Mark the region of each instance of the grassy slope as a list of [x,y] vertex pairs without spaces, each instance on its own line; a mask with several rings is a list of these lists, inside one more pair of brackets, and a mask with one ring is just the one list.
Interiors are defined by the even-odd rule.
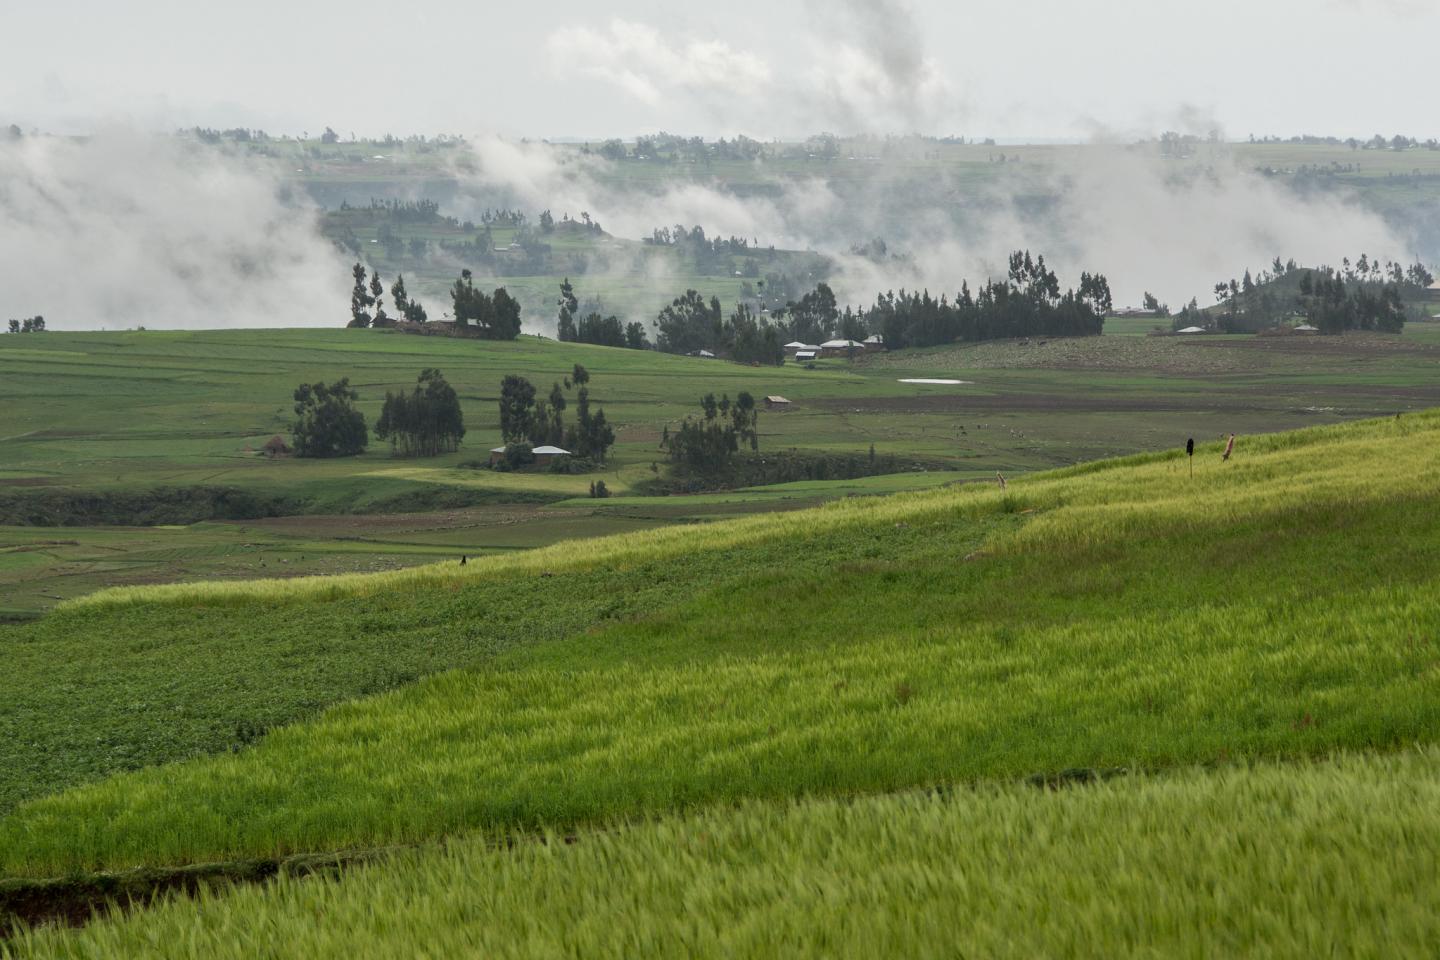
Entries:
[[[879,357],[853,368],[834,360],[818,370],[768,369],[533,340],[498,344],[339,330],[160,332],[0,337],[0,391],[9,427],[0,433],[0,500],[88,492],[135,495],[157,488],[235,488],[257,496],[306,500],[312,512],[451,510],[479,497],[500,520],[460,517],[428,552],[402,536],[329,522],[311,528],[258,526],[133,531],[65,530],[37,538],[33,530],[0,529],[0,616],[40,612],[57,602],[107,585],[297,573],[333,573],[414,564],[430,557],[545,544],[564,537],[634,528],[610,503],[592,518],[580,506],[571,531],[564,518],[514,524],[496,501],[584,497],[591,478],[496,474],[457,468],[497,441],[495,391],[502,375],[519,371],[543,386],[581,362],[593,371],[595,395],[619,430],[619,444],[604,480],[618,494],[649,473],[662,429],[691,411],[701,392],[785,393],[796,408],[761,418],[761,451],[795,447],[852,454],[869,451],[941,459],[971,478],[1045,468],[1183,443],[1184,438],[1273,431],[1434,405],[1436,346],[1418,329],[1401,340],[1354,338],[1287,343],[1215,338],[1202,343],[1130,336],[1026,345],[1007,343],[913,351]],[[290,392],[298,381],[353,375],[372,422],[385,391],[400,388],[427,364],[441,367],[460,391],[471,433],[462,453],[420,462],[395,460],[382,448],[346,461],[268,461],[245,451],[288,427]],[[664,523],[712,515],[714,503],[631,504],[630,516]],[[901,377],[957,377],[973,384],[951,387],[900,384]],[[773,497],[756,495],[744,508],[774,507]],[[815,489],[813,500],[836,494]]]
[[[591,369],[591,396],[621,428],[618,462],[648,469],[662,424],[692,412],[704,391],[796,394],[799,398],[834,395],[865,381],[839,372],[761,369],[658,354],[534,340],[498,343],[331,329],[317,330],[51,334],[0,338],[7,429],[0,442],[7,471],[52,486],[104,491],[205,484],[300,496],[335,496],[337,484],[374,484],[408,463],[394,461],[379,443],[366,456],[333,461],[268,461],[252,454],[270,435],[287,432],[293,417],[290,395],[298,382],[349,376],[362,395],[360,407],[373,424],[387,390],[409,389],[422,367],[439,367],[460,393],[469,431],[463,452],[426,461],[424,466],[446,468],[481,455],[499,441],[497,402],[502,377],[523,372],[545,391],[579,362]],[[765,438],[775,445],[793,445],[778,419]],[[577,476],[554,492],[584,493],[589,481]],[[515,479],[487,474],[475,478],[508,490]],[[611,486],[623,490],[625,477],[606,474]]]
[[[739,797],[890,790],[939,781],[1002,777],[1081,766],[1159,767],[1235,757],[1286,756],[1432,740],[1440,724],[1437,688],[1440,463],[1434,454],[1440,415],[1434,414],[1250,440],[1227,466],[1206,446],[1193,483],[1172,455],[1097,465],[1013,483],[1009,491],[954,489],[547,549],[460,567],[426,568],[366,578],[162,588],[103,595],[54,619],[72,637],[120,634],[133,638],[71,656],[112,658],[143,639],[166,664],[184,656],[191,635],[230,626],[258,638],[290,620],[301,623],[271,666],[358,662],[468,632],[497,659],[277,731],[237,754],[145,770],[23,805],[0,823],[0,871],[22,874],[418,840],[454,830],[588,822]],[[590,595],[589,631],[566,604]],[[142,710],[162,737],[172,710]],[[337,655],[356,633],[387,639]],[[434,625],[422,643],[403,638],[411,623]]]
[[[594,547],[572,543],[498,564],[476,558],[464,569],[482,572],[457,583],[421,583],[411,589],[354,592],[349,585],[374,582],[340,576],[295,581],[301,588],[330,591],[324,602],[271,602],[139,605],[119,611],[86,600],[7,634],[7,665],[0,686],[0,807],[108,773],[241,746],[264,730],[305,718],[338,701],[391,689],[440,670],[482,664],[509,647],[570,635],[612,620],[665,608],[690,595],[721,587],[758,569],[839,562],[851,549],[848,532],[799,539],[764,535],[770,525],[747,522],[740,529],[763,531],[743,549],[681,551],[700,531],[677,530],[660,578],[650,564],[617,571],[596,564]],[[954,523],[954,535],[976,543],[986,524],[963,519]],[[911,544],[901,538],[881,546],[878,556],[901,556]],[[577,558],[585,568],[554,579],[536,574],[576,566]],[[453,560],[440,570],[462,571]]]
[[1128,778],[1053,793],[1017,786],[839,801],[766,804],[752,802],[581,837],[574,845],[527,843],[499,852],[477,837],[352,871],[341,880],[280,878],[274,885],[207,894],[73,931],[38,931],[12,943],[16,957],[468,956],[508,957],[1159,956],[1427,956],[1440,934],[1440,755],[1432,748],[1391,758],[1346,757],[1329,764],[1190,770],[1159,778]]
[[[594,477],[498,474],[459,468],[499,441],[495,397],[504,374],[522,372],[546,389],[580,361],[594,373],[593,394],[619,429],[620,443],[603,478],[616,494],[650,473],[662,427],[693,411],[702,392],[782,392],[800,398],[869,392],[864,379],[838,371],[765,370],[654,354],[530,340],[500,344],[336,330],[80,334],[0,337],[0,398],[8,414],[0,438],[0,501],[96,494],[138,496],[158,488],[234,488],[256,496],[301,501],[309,513],[402,512],[464,505],[468,501],[555,500],[585,495]],[[0,614],[38,612],[64,599],[112,584],[263,575],[285,572],[326,573],[370,569],[635,528],[637,523],[571,510],[567,521],[510,525],[515,536],[494,537],[495,524],[458,522],[475,535],[442,538],[451,549],[426,556],[403,538],[357,531],[373,541],[367,551],[353,529],[202,526],[187,530],[66,529],[37,536],[34,530],[0,528]],[[468,446],[458,454],[418,462],[393,460],[382,445],[362,457],[331,461],[269,461],[252,453],[271,435],[289,431],[289,395],[297,382],[350,375],[362,393],[362,409],[373,424],[385,391],[399,389],[425,365],[440,366],[460,391],[470,431]],[[864,453],[872,438],[846,421],[815,411],[765,421],[762,439],[767,448],[820,445]]]

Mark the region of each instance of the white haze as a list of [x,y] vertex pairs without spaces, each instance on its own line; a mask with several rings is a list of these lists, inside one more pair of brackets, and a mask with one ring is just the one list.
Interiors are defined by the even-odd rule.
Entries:
[[[1019,185],[1002,179],[986,189],[981,211],[959,221],[945,204],[974,198],[977,189],[938,178],[928,186],[923,205],[890,175],[877,176],[860,195],[841,196],[821,179],[775,179],[766,197],[740,197],[717,186],[682,181],[651,189],[628,184],[607,161],[569,149],[483,137],[474,142],[474,162],[457,171],[472,207],[512,205],[533,214],[547,207],[556,214],[588,212],[612,234],[636,240],[665,225],[703,226],[707,234],[758,239],[760,247],[811,249],[830,255],[839,269],[831,281],[843,303],[866,305],[882,290],[907,288],[954,294],[964,278],[973,284],[1004,273],[1009,251],[1024,248],[1043,255],[1072,284],[1083,269],[1108,276],[1118,305],[1137,304],[1146,290],[1177,308],[1194,296],[1205,306],[1214,282],[1267,268],[1276,256],[1306,265],[1338,264],[1342,257],[1413,258],[1412,247],[1373,212],[1341,196],[1301,197],[1239,164],[1220,148],[1202,162],[1178,165],[1146,150],[1098,145],[1057,150],[1053,168],[1022,186],[1028,195],[1039,188],[1059,198],[1041,217],[1023,212]],[[904,259],[879,262],[849,252],[876,232]],[[675,276],[651,272],[652,293],[658,302],[681,292]],[[548,330],[547,318],[530,318],[530,329]]]
[[[937,178],[919,199],[889,175],[876,176],[863,192],[841,196],[821,178],[776,180],[764,197],[740,197],[713,184],[684,181],[638,186],[595,155],[487,136],[474,138],[472,161],[457,167],[462,216],[491,205],[575,215],[588,211],[611,235],[638,240],[662,225],[703,226],[708,235],[743,237],[783,249],[811,249],[830,255],[838,267],[831,282],[843,302],[865,306],[881,290],[907,288],[954,294],[963,278],[974,283],[1003,272],[1008,251],[1024,248],[1044,254],[1070,284],[1083,269],[1107,274],[1118,304],[1137,304],[1146,289],[1177,308],[1193,296],[1205,304],[1214,282],[1267,266],[1275,256],[1308,264],[1336,263],[1347,255],[1411,260],[1413,248],[1375,213],[1337,196],[1301,197],[1226,158],[1223,148],[1200,164],[1178,166],[1141,150],[1100,146],[1061,150],[1038,186],[1060,199],[1040,217],[1023,210],[1016,184],[1001,177],[970,213],[958,218],[950,206],[973,199],[977,188]],[[0,320],[43,314],[53,329],[267,327],[338,324],[345,320],[348,264],[318,232],[308,203],[289,198],[275,175],[212,147],[113,129],[88,140],[34,137],[0,143],[0,259],[9,267],[0,295]],[[610,264],[642,272],[656,305],[681,292],[685,281],[667,271],[668,258],[630,258],[613,248],[605,255]],[[848,251],[878,233],[903,260],[877,263]],[[548,333],[552,320],[530,311],[526,329]],[[651,321],[653,313],[624,318]]]
[[173,138],[113,128],[88,139],[28,137],[0,142],[0,262],[6,265],[5,283],[0,284],[0,319],[44,315],[50,329],[267,327],[333,325],[346,319],[347,265],[317,231],[312,210],[286,200],[277,178],[221,151]]

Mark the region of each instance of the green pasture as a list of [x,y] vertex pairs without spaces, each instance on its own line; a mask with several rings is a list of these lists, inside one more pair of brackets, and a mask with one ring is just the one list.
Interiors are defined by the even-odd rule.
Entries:
[[[0,957],[220,956],[1428,956],[1440,933],[1440,378],[1440,325],[1412,322],[1402,336],[1149,337],[1160,320],[1112,317],[1103,337],[961,344],[770,368],[523,338],[509,344],[326,328],[0,335],[0,622],[0,749]],[[758,163],[625,161],[592,169],[605,186],[644,192],[692,182],[748,196],[820,179],[846,197],[873,187],[1049,196],[1056,172],[1094,147],[926,144],[845,142],[833,159],[774,143]],[[289,431],[294,386],[348,375],[373,426],[386,391],[408,389],[422,368],[439,367],[459,393],[469,432],[460,452],[423,460],[395,459],[383,445],[342,460],[265,459],[260,445]],[[793,401],[759,415],[760,455],[793,451],[924,463],[891,475],[655,496],[663,433],[696,411],[701,394],[741,392]],[[649,314],[688,285],[733,300],[742,279],[631,240],[557,231],[544,265],[507,259],[494,277],[547,322],[561,276],[614,310]],[[581,362],[618,438],[610,463],[588,476],[480,469],[498,440],[498,386],[512,372],[547,390]],[[1234,160],[1288,183],[1339,163],[1316,189],[1345,191],[1388,216],[1423,218],[1440,180],[1440,151],[1204,143],[1176,172]],[[467,147],[275,142],[248,149],[325,198],[454,195]],[[280,872],[270,884],[215,885],[93,918],[80,929],[12,927],[13,905],[71,890],[134,891],[154,876],[209,865],[234,877]],[[355,232],[388,283],[399,269],[439,316],[451,265],[391,262],[372,225]],[[763,272],[810,270],[813,254],[755,251]],[[302,880],[279,867],[311,854],[349,864]],[[126,516],[136,525],[66,524],[84,509]],[[454,238],[455,229],[404,228],[401,237]],[[85,920],[57,898],[50,917]],[[214,520],[216,502],[248,519]]]
[[[906,142],[883,144],[842,141],[837,156],[810,155],[797,143],[768,144],[760,161],[721,159],[697,162],[629,158],[593,167],[593,178],[615,186],[656,187],[688,182],[716,184],[751,192],[791,180],[865,181],[879,178],[945,176],[953,182],[982,186],[1007,178],[1033,176],[1056,166],[1083,161],[1116,147],[1081,144],[954,144]],[[311,143],[272,143],[251,151],[276,161],[277,173],[298,182],[336,182],[375,187],[375,193],[355,197],[354,204],[390,195],[397,181],[448,182],[457,175],[456,158],[467,154],[466,147],[378,149],[374,143],[323,145]],[[1391,179],[1440,175],[1440,151],[1418,148],[1402,150],[1354,150],[1344,145],[1289,143],[1207,143],[1191,145],[1187,158],[1166,161],[1182,168],[1232,160],[1242,166],[1288,174],[1304,168],[1351,167],[1335,173],[1341,180],[1384,188]],[[1156,144],[1120,148],[1147,155],[1158,153]],[[560,151],[580,152],[583,145],[559,145]],[[1008,162],[996,162],[1002,154]]]
[[[565,540],[643,529],[673,519],[590,509],[597,501],[585,499],[564,510],[524,504],[471,507],[418,514],[367,516],[284,517],[247,521],[212,521],[180,526],[138,527],[0,527],[0,580],[5,596],[0,618],[24,619],[58,603],[110,586],[164,582],[371,572],[534,547]],[[808,502],[815,503],[826,495],[816,492]]]
[[886,792],[939,783],[1005,780],[1078,768],[1151,770],[1240,759],[1289,758],[1432,742],[1440,721],[1437,654],[1440,517],[1440,416],[1428,413],[1245,441],[1228,464],[1215,443],[1201,446],[1194,478],[1175,452],[1014,480],[1006,487],[966,485],[623,536],[377,575],[144,588],[102,593],[11,632],[12,664],[1,681],[0,776],[13,809],[0,822],[0,874],[36,875],[419,842],[461,831],[584,827],[728,800]]
[[[623,496],[665,466],[660,434],[694,411],[701,393],[783,394],[792,407],[760,415],[761,452],[787,450],[924,459],[953,468],[953,479],[1005,476],[1236,433],[1247,435],[1397,412],[1440,402],[1440,387],[1433,375],[1440,339],[1413,324],[1402,338],[1187,338],[1130,336],[949,346],[823,362],[815,368],[767,368],[526,338],[500,343],[345,330],[71,333],[0,337],[0,397],[8,414],[0,434],[0,507],[100,496],[165,497],[165,490],[228,490],[278,503],[279,512],[342,516],[494,508],[585,498],[595,478],[621,497],[599,505],[598,531],[622,512],[674,522],[744,509],[804,504],[809,495],[781,488],[662,504]],[[316,534],[276,540],[268,533],[231,529],[93,531],[70,527],[39,539],[80,541],[34,547],[17,530],[0,531],[0,616],[27,616],[101,586],[189,579],[377,569],[434,559],[435,554],[350,537],[338,520]],[[419,461],[395,459],[382,444],[360,457],[328,461],[268,460],[256,452],[270,436],[289,433],[291,392],[298,382],[351,376],[372,424],[386,391],[405,388],[425,366],[439,366],[459,391],[470,431],[459,453]],[[485,460],[498,439],[497,391],[504,374],[521,372],[544,390],[580,361],[593,373],[592,393],[617,429],[619,441],[607,468],[595,475],[505,474],[462,466]],[[516,526],[516,547],[581,535],[583,529],[556,522]],[[877,488],[816,488],[816,498],[900,489],[887,480]],[[486,553],[491,535],[453,539],[458,552]],[[925,377],[967,380],[955,386],[900,383]],[[255,566],[271,551],[284,552],[285,568]],[[34,510],[43,520],[65,512]]]

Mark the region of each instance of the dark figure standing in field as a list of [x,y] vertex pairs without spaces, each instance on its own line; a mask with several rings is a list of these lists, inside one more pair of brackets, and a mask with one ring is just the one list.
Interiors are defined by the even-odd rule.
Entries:
[[1233,453],[1236,437],[1232,432],[1230,435],[1222,458],[1222,462],[1228,461]]
[[467,564],[467,557],[463,554],[459,564],[463,566]]

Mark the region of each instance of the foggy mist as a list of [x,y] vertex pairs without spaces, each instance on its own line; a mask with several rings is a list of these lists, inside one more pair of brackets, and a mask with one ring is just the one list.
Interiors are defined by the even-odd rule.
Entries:
[[[847,303],[866,303],[880,290],[925,287],[938,294],[1000,271],[1010,250],[1029,247],[1071,279],[1082,270],[1105,272],[1120,304],[1135,304],[1146,289],[1176,307],[1226,279],[1280,257],[1319,265],[1362,253],[1401,260],[1434,253],[1343,194],[1303,197],[1239,164],[1216,145],[1201,162],[1178,165],[1143,149],[1092,146],[1010,169],[978,186],[952,171],[921,177],[878,167],[862,178],[773,178],[759,196],[681,177],[639,186],[598,158],[519,139],[549,132],[612,136],[662,129],[799,137],[819,132],[1039,133],[1117,144],[1165,130],[1236,135],[1259,120],[1262,135],[1329,117],[1347,134],[1414,116],[1351,83],[1304,51],[1339,30],[1366,50],[1384,37],[1397,84],[1417,68],[1405,51],[1440,14],[1419,0],[1283,0],[1260,6],[1222,0],[1203,8],[1167,0],[1141,6],[1034,0],[1025,16],[1043,25],[1014,40],[1015,10],[1004,3],[949,5],[930,0],[846,0],[778,5],[738,0],[717,12],[621,1],[601,16],[568,1],[548,12],[487,11],[487,35],[500,37],[481,97],[438,95],[464,86],[436,75],[355,98],[342,68],[323,60],[375,12],[356,0],[348,17],[306,14],[278,34],[253,32],[283,11],[271,0],[258,0],[257,14],[214,43],[213,64],[267,42],[274,46],[275,71],[246,71],[243,92],[219,66],[219,89],[209,67],[156,63],[104,70],[113,51],[171,23],[169,6],[143,2],[91,10],[98,32],[120,41],[53,52],[44,69],[27,69],[24,47],[0,66],[3,118],[92,129],[127,116],[136,122],[83,140],[30,136],[0,142],[0,250],[14,275],[0,292],[0,318],[44,314],[53,328],[276,326],[343,323],[349,282],[347,262],[318,233],[308,201],[273,168],[151,131],[194,124],[273,122],[294,132],[383,122],[402,135],[425,128],[471,131],[472,155],[453,169],[460,191],[450,214],[470,216],[490,205],[591,215],[615,236],[636,240],[677,222],[782,248],[818,250],[839,264],[832,284]],[[413,14],[417,26],[461,28],[475,12],[440,0],[421,0]],[[1223,76],[1174,67],[1212,50],[1223,36],[1231,67]],[[56,11],[26,6],[14,21],[33,36],[54,35]],[[682,292],[653,257],[648,280],[660,301]],[[174,93],[177,70],[209,92],[212,101],[188,102]],[[879,237],[891,255],[877,260],[850,252]],[[530,312],[526,329],[547,330],[551,318]],[[1243,13],[1248,30],[1234,31],[1225,22]],[[126,85],[160,84],[144,96]]]
[[[1301,197],[1235,162],[1220,145],[1203,162],[1178,167],[1149,149],[1095,146],[1058,151],[1052,165],[979,189],[944,178],[909,181],[881,172],[843,195],[823,179],[772,179],[773,192],[764,197],[741,197],[711,184],[666,182],[656,191],[618,185],[609,161],[561,148],[483,137],[473,142],[474,164],[456,169],[469,210],[511,205],[533,212],[548,207],[556,214],[588,212],[616,236],[639,240],[660,225],[701,225],[709,235],[752,237],[763,247],[810,249],[832,256],[840,271],[831,281],[843,302],[865,305],[883,290],[928,288],[932,293],[956,293],[963,278],[972,282],[1003,273],[1009,251],[1024,248],[1040,253],[1071,281],[1083,270],[1107,274],[1119,305],[1137,304],[1146,290],[1177,308],[1197,296],[1204,307],[1215,281],[1266,268],[1276,256],[1309,265],[1334,264],[1360,253],[1400,260],[1414,259],[1413,242],[1395,233],[1378,214],[1340,196]],[[877,262],[850,250],[877,236],[900,258]],[[671,277],[652,276],[657,298],[680,293]],[[548,318],[529,317],[526,329],[545,330]],[[1049,200],[1036,208],[1037,193]]]
[[85,139],[28,136],[0,143],[0,261],[7,265],[6,282],[0,286],[0,318],[44,315],[50,329],[269,327],[337,324],[346,318],[347,264],[319,234],[309,205],[287,196],[277,178],[224,152],[168,136],[157,136],[116,128]]

